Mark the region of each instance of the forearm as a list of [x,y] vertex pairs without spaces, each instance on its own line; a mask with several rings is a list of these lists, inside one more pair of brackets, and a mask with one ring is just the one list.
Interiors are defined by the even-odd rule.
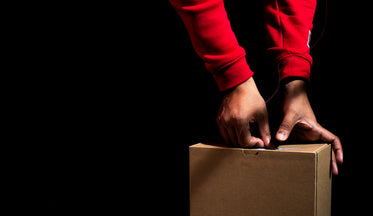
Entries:
[[212,73],[220,90],[222,91],[233,87],[241,83],[251,77],[253,74],[246,62],[245,56],[246,54],[244,49],[239,45],[230,25],[224,6],[223,0],[170,0],[170,1],[182,19],[186,27],[192,42],[194,48],[198,55],[204,60],[207,70]]
[[312,58],[310,54],[309,42],[313,19],[316,7],[316,0],[304,0],[300,1],[296,0],[265,0],[264,8],[265,18],[265,24],[267,36],[268,50],[269,56],[274,60],[278,67],[280,79],[293,76],[302,77],[306,79],[310,79],[310,74],[312,63]]

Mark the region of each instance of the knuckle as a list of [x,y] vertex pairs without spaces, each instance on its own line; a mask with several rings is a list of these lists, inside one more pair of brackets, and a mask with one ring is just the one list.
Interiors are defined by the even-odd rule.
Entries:
[[292,125],[288,122],[282,122],[280,126],[280,128],[287,130],[291,130],[292,129]]
[[233,111],[227,116],[226,120],[231,124],[237,125],[241,123],[244,119],[242,113],[238,111]]
[[240,141],[240,145],[243,147],[247,148],[251,148],[255,147],[257,143],[255,142],[251,142],[250,140],[246,140],[241,142]]
[[333,136],[332,140],[331,141],[332,144],[334,144],[334,147],[340,148],[341,144],[340,146],[340,140],[338,136]]
[[239,117],[235,114],[230,113],[230,114],[225,113],[217,116],[216,120],[217,124],[219,124],[226,127],[232,126],[237,124],[238,121],[239,123]]

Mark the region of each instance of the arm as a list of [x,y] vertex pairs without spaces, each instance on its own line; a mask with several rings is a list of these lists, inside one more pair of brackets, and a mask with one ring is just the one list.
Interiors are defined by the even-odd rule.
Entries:
[[[246,147],[252,147],[256,146],[261,147],[268,146],[270,142],[270,135],[266,105],[258,90],[252,77],[253,73],[250,69],[246,62],[244,49],[239,45],[230,25],[224,6],[223,0],[169,0],[182,19],[186,27],[194,47],[197,53],[205,62],[206,67],[213,75],[220,90],[224,92],[224,96],[217,118],[217,123],[221,136],[227,144]],[[260,138],[251,135],[250,128],[250,123],[257,123],[260,133]]]
[[284,141],[289,138],[298,141],[322,141],[331,144],[333,149],[332,154],[332,172],[334,175],[338,175],[338,168],[337,164],[341,164],[343,161],[343,151],[341,143],[338,137],[320,125],[317,121],[314,113],[309,102],[306,90],[306,83],[302,80],[294,80],[287,83],[283,83],[281,86],[281,94],[283,98],[282,103],[282,107],[283,119],[281,125],[280,125],[275,138],[280,141]]
[[269,45],[268,52],[278,67],[279,76],[280,80],[284,80],[281,85],[282,109],[283,119],[276,134],[276,139],[283,142],[289,138],[299,141],[314,141],[321,140],[331,144],[333,149],[332,154],[332,171],[334,175],[338,175],[338,170],[337,163],[341,164],[343,161],[343,152],[341,143],[339,138],[321,126],[317,121],[315,115],[309,102],[306,90],[306,83],[302,80],[293,79],[293,81],[287,82],[283,79],[289,77],[300,77],[309,80],[312,62],[312,58],[310,54],[309,39],[314,15],[316,7],[316,0],[265,0],[265,24],[267,35],[267,41]]
[[245,56],[246,54],[244,49],[239,45],[230,25],[224,6],[223,0],[170,0],[170,2],[176,10],[185,24],[195,50],[200,57],[204,60],[207,70],[212,73],[220,90],[223,91],[236,86],[250,78],[253,74],[246,62]]
[[289,77],[301,77],[309,80],[312,61],[309,45],[310,33],[314,24],[312,24],[316,6],[316,0],[264,0],[264,5],[265,25],[267,36],[267,42],[269,47],[267,50],[270,57],[278,66],[280,80]]

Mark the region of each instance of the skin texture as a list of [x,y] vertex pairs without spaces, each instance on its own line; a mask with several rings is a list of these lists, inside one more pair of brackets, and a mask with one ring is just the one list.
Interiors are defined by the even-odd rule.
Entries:
[[[249,147],[249,148],[256,147],[264,147],[269,145],[271,138],[268,121],[268,115],[266,105],[256,86],[253,78],[251,78],[246,81],[225,94],[217,116],[217,122],[220,133],[226,143],[234,146]],[[256,137],[251,134],[250,129],[252,123],[256,123],[259,129],[260,137]]]
[[[267,108],[264,100],[257,89],[254,79],[251,78],[229,91],[225,94],[217,116],[217,124],[221,135],[227,144],[238,147],[263,147],[272,148],[271,136],[269,128]],[[338,137],[321,126],[317,121],[314,113],[309,102],[306,90],[306,83],[302,80],[294,80],[282,86],[280,93],[282,100],[282,114],[283,118],[276,134],[276,139],[282,142],[290,139],[303,142],[320,140],[331,144],[333,149],[332,154],[332,173],[338,176],[338,168],[337,164],[343,163],[343,152],[341,143]],[[256,124],[259,130],[259,137],[253,136],[251,132],[252,124]]]
[[337,164],[341,164],[343,161],[343,152],[341,143],[338,137],[320,125],[317,121],[314,113],[311,107],[306,91],[306,83],[302,80],[294,80],[283,86],[281,93],[283,98],[282,101],[282,109],[283,119],[276,134],[276,139],[280,141],[285,141],[290,138],[290,139],[298,141],[316,141],[320,140],[331,144],[333,149],[332,154],[332,171],[334,175],[338,175],[338,168]]

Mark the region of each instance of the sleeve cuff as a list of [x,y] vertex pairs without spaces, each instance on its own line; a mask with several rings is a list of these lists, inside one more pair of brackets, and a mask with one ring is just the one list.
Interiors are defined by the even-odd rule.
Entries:
[[279,48],[271,48],[267,50],[269,57],[277,64],[279,76],[280,81],[288,77],[300,77],[310,81],[311,68],[313,63],[313,59],[309,53],[309,50],[299,50],[287,48]]
[[289,77],[299,77],[307,79],[308,81],[310,80],[311,66],[311,62],[308,60],[300,56],[293,55],[288,57],[281,60],[278,64],[279,79],[282,80]]
[[243,57],[237,61],[232,64],[225,67],[224,70],[221,70],[212,74],[215,80],[220,91],[224,91],[234,87],[240,84],[248,79],[253,76],[254,73],[252,72],[247,63],[245,58]]

